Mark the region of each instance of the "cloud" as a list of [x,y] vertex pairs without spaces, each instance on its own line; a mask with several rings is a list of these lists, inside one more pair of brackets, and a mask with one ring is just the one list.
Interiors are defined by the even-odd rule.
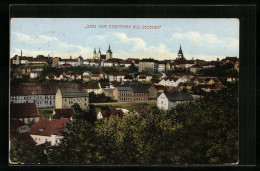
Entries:
[[75,56],[83,55],[88,56],[92,50],[90,47],[71,43],[68,43],[63,40],[61,40],[55,36],[48,36],[44,34],[42,34],[34,36],[29,36],[29,35],[16,32],[12,32],[11,35],[11,57],[16,54],[21,50],[23,50],[24,54],[30,56],[36,56],[40,54],[46,55],[51,54],[55,56],[60,56],[65,58],[69,58],[70,55],[77,55]]
[[187,32],[183,33],[175,33],[171,35],[170,39],[174,42],[181,42],[181,44],[185,46],[186,52],[187,52],[194,55],[203,56],[238,56],[239,54],[239,40],[235,38],[231,37],[229,37],[221,38],[214,34],[203,34],[199,32]]

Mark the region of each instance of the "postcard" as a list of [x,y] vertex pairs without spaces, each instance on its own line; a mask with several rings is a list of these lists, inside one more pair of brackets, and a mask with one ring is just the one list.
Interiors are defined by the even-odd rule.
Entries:
[[187,165],[193,164],[220,165],[238,165],[238,131],[239,35],[239,19],[230,18],[99,18],[10,18],[10,112],[9,116],[10,126],[10,141],[9,160],[10,164],[65,165]]

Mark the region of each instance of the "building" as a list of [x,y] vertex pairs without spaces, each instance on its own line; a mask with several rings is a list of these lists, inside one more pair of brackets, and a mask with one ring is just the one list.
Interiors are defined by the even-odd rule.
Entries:
[[88,91],[84,89],[76,87],[69,87],[71,88],[65,87],[67,88],[64,87],[60,88],[59,88],[56,94],[55,99],[55,108],[60,109],[73,108],[71,107],[75,104],[78,104],[83,110],[87,110],[89,105],[89,100]]
[[106,118],[113,117],[117,116],[122,117],[124,114],[122,110],[102,110],[104,111],[100,111],[97,116],[97,119],[101,119]]
[[150,58],[151,59],[143,59],[139,61],[138,70],[140,72],[147,71],[151,71],[153,73],[157,73],[158,71],[158,61],[155,60]]
[[96,84],[93,83],[84,83],[86,84],[82,84],[81,88],[85,89],[85,91],[86,89],[88,93],[93,92],[95,93],[93,94],[101,94],[102,92],[102,90],[97,82]]
[[166,71],[166,63],[163,61],[159,61],[158,64],[158,72],[160,72],[161,73]]
[[63,137],[62,135],[62,131],[65,127],[66,125],[69,121],[70,120],[66,118],[62,118],[58,120],[52,119],[54,120],[43,118],[36,123],[31,126],[30,133],[31,136],[36,143],[36,145],[40,145],[46,143],[50,143],[51,147],[52,146],[58,145]]
[[239,60],[237,60],[234,64],[234,69],[237,71],[239,71]]
[[13,138],[27,146],[35,146],[36,144],[36,143],[32,138],[29,133],[30,129],[28,125],[19,120],[10,120],[10,137]]
[[35,104],[33,103],[19,103],[21,104],[15,103],[11,103],[10,106],[10,116],[11,120],[19,120],[25,123],[26,124],[30,125],[38,121],[40,116],[37,108]]
[[106,53],[106,55],[102,54],[101,53],[100,47],[98,53],[96,53],[96,49],[94,49],[93,55],[93,59],[112,59],[112,50],[111,49],[109,44],[109,47]]
[[122,82],[125,76],[129,74],[126,72],[118,72],[116,73],[112,73],[108,75],[109,82],[117,81],[118,82]]
[[55,106],[55,99],[56,91],[57,91],[56,87],[50,88],[50,85],[48,84],[40,84],[36,85],[31,85],[23,86],[11,87],[10,94],[10,102],[13,103],[35,103],[37,108],[51,108]]
[[149,99],[149,93],[148,88],[151,86],[149,85],[145,85],[141,86],[120,86],[116,87],[113,91],[113,97],[119,102],[125,102],[142,101],[148,101]]
[[168,110],[172,109],[173,108],[178,104],[192,101],[193,99],[192,95],[190,93],[186,92],[168,92],[164,91],[157,99],[157,106],[159,109]]
[[54,109],[53,112],[53,117],[57,119],[58,118],[67,118],[72,121],[73,120],[75,119],[76,114],[73,108],[70,108],[66,109]]
[[183,52],[181,48],[181,44],[180,47],[177,58],[175,59],[178,60],[186,60],[183,54]]
[[197,74],[198,72],[199,71],[204,67],[200,66],[202,65],[196,64],[192,66],[191,66],[190,70],[192,73]]

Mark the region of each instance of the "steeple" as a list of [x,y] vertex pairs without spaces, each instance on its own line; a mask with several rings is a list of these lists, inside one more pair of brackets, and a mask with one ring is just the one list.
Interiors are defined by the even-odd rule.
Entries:
[[109,51],[110,49],[110,43],[109,45]]
[[180,47],[178,54],[178,57],[175,59],[179,59],[186,60],[184,57],[183,52],[181,48],[181,44]]
[[182,53],[181,44],[180,47],[179,53]]
[[94,53],[96,53],[96,48],[94,48]]
[[99,49],[98,53],[101,53],[100,48]]

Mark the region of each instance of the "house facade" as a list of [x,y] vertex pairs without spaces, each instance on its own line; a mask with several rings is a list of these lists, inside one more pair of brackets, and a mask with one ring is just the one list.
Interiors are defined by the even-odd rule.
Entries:
[[168,92],[164,91],[166,92],[161,93],[157,99],[157,107],[160,109],[166,110],[170,110],[176,106],[177,104],[184,103],[188,102],[193,100],[193,98],[190,93],[186,92]]
[[148,101],[149,99],[149,95],[148,86],[117,86],[113,91],[113,97],[119,102],[125,102],[142,101]]
[[10,106],[10,119],[13,120],[19,120],[26,124],[30,125],[38,121],[39,121],[39,116],[40,116],[37,108],[35,104],[33,103],[11,103]]
[[52,147],[58,145],[63,137],[62,132],[62,130],[66,125],[69,121],[67,118],[62,118],[58,120],[52,119],[54,120],[43,118],[36,123],[31,126],[30,133],[31,136],[36,143],[36,145],[40,145],[46,143],[50,143]]
[[89,105],[89,100],[88,91],[84,89],[76,87],[71,88],[65,87],[67,88],[64,87],[60,88],[59,88],[56,94],[55,99],[55,108],[60,109],[72,108],[72,107],[76,102],[83,110],[87,110]]

